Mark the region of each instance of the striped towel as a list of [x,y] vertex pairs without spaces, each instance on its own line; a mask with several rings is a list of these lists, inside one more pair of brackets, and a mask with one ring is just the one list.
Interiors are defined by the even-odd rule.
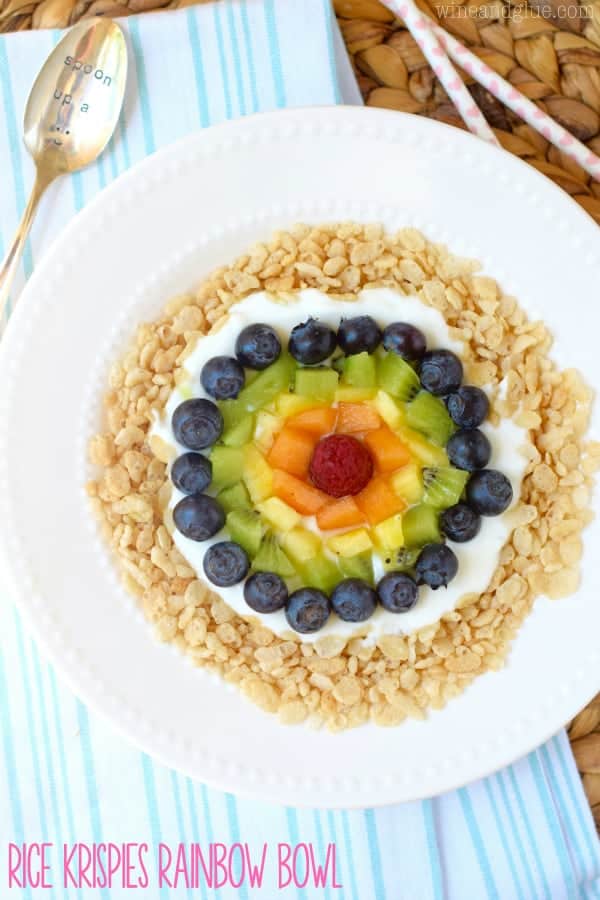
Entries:
[[[275,866],[267,866],[262,887],[214,888],[157,887],[156,878],[136,894],[117,883],[103,888],[61,886],[62,844],[114,842],[148,843],[152,855],[159,844],[247,842],[255,860],[265,842],[274,854],[278,843],[309,844],[323,861],[328,843],[336,845],[336,886],[285,887],[280,894],[304,900],[343,898],[350,900],[485,900],[567,900],[600,898],[600,848],[564,732],[501,773],[440,798],[376,810],[325,812],[275,807],[210,790],[168,769],[128,745],[72,695],[37,652],[8,596],[0,596],[0,897],[47,898],[216,898],[223,900],[279,897]],[[133,58],[128,105],[115,140],[95,166],[60,184],[38,218],[19,273],[22,284],[56,231],[114,176],[155,149],[201,127],[255,111],[287,106],[360,101],[327,0],[248,0],[244,3],[224,2],[127,20],[126,26]],[[20,143],[20,117],[32,79],[59,34],[48,32],[3,36],[0,45],[0,254],[14,231],[32,179],[32,166]],[[9,841],[48,841],[55,886],[44,890],[6,889],[6,846]]]

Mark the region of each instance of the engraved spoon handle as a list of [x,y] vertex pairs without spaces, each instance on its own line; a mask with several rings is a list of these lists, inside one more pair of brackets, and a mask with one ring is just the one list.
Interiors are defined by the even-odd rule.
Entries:
[[40,169],[36,169],[36,176],[28,202],[12,242],[0,267],[0,338],[7,325],[6,310],[11,288],[21,255],[40,199],[48,186],[56,176],[57,172],[45,172]]

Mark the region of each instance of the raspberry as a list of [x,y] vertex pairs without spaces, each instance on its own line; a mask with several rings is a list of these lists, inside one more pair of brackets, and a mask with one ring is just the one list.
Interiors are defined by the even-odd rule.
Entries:
[[349,435],[338,434],[328,436],[319,441],[313,453],[309,470],[312,481],[316,487],[334,497],[358,494],[366,485],[373,475],[373,461],[369,450],[357,439]]

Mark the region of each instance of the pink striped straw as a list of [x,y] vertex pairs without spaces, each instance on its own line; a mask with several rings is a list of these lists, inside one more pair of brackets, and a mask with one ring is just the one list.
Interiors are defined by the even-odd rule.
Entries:
[[384,0],[385,4],[395,13],[401,16],[416,42],[460,114],[468,129],[481,138],[498,146],[498,140],[455,69],[439,42],[431,27],[431,21],[421,13],[413,0]]
[[417,8],[413,0],[382,0],[387,7],[401,17],[455,106],[469,130],[478,136],[498,146],[499,142],[449,60],[449,56],[466,72],[498,99],[568,157],[572,159],[596,180],[600,182],[600,158],[561,125],[499,75],[455,38]]
[[600,181],[600,158],[561,125],[499,75],[446,31],[428,18],[424,17],[447,52],[461,68],[474,78],[494,96],[562,152],[576,162],[596,180]]

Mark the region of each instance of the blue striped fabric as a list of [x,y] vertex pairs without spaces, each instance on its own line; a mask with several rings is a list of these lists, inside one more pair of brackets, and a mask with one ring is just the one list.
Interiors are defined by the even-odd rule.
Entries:
[[[265,842],[311,843],[323,859],[328,843],[336,843],[337,887],[284,888],[284,894],[302,900],[344,898],[351,900],[493,900],[567,900],[600,898],[600,849],[565,735],[561,733],[525,759],[486,780],[432,800],[376,810],[319,812],[275,807],[213,791],[158,764],[123,741],[71,694],[36,650],[8,596],[0,596],[0,858],[4,858],[6,841],[49,841],[54,844],[53,869],[59,870],[61,844],[76,842],[191,843],[248,841],[254,860]],[[125,118],[107,152],[98,163],[58,187],[36,224],[19,275],[21,285],[54,233],[113,177],[158,147],[204,126],[252,112],[284,106],[358,101],[327,0],[248,0],[244,3],[224,1],[177,12],[129,19],[127,27],[133,58]],[[33,168],[19,141],[19,119],[31,80],[59,35],[45,32],[0,37],[0,253],[7,246],[23,207]],[[150,886],[137,894],[147,900],[165,898],[246,899],[279,895],[273,867],[267,867],[262,888],[218,889]],[[0,896],[115,899],[133,895],[118,885],[97,890],[75,887],[5,892],[3,862],[0,866]]]

